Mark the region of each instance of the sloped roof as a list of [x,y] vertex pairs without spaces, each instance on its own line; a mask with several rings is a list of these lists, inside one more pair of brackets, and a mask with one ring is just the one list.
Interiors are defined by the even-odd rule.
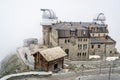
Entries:
[[[70,37],[71,36],[71,32],[74,31],[75,32],[75,36],[78,37],[89,37],[90,33],[108,33],[107,25],[105,24],[101,24],[93,22],[59,22],[61,23],[57,23],[51,26],[53,28],[51,29],[56,29],[58,32],[58,37],[61,38]],[[91,26],[91,29],[88,28]],[[83,34],[84,31],[86,34]]]
[[56,59],[61,58],[67,55],[60,47],[53,47],[55,48],[44,49],[46,50],[39,51],[42,56],[48,61],[51,61]]
[[57,23],[51,26],[53,28],[59,30],[70,30],[71,28],[80,29],[88,29],[86,28],[90,25],[93,27],[105,27],[106,25],[105,24],[101,24],[93,22],[59,22],[61,23]]
[[108,35],[108,39],[104,38],[106,37],[100,38],[92,38],[90,39],[91,43],[116,43],[116,41],[115,41],[110,37]]

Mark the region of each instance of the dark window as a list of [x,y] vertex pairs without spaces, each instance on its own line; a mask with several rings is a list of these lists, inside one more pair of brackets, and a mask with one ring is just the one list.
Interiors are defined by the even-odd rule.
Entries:
[[81,53],[78,54],[81,56]]
[[65,40],[65,43],[67,43],[67,40]]
[[93,50],[94,46],[94,45],[91,46]]
[[109,52],[112,53],[112,51]]
[[69,55],[69,49],[65,49],[65,51],[67,55],[68,57]]
[[84,57],[84,52],[83,55]]
[[54,69],[57,69],[58,68],[58,64],[54,64]]
[[82,39],[79,40],[82,41]]
[[79,37],[78,41],[82,41],[81,37],[80,39]]
[[100,45],[98,45],[98,48],[100,48]]
[[86,39],[83,40],[86,41]]
[[77,56],[79,56],[79,53],[77,53]]
[[82,44],[78,44],[78,49],[82,49]]
[[83,49],[87,49],[87,44],[84,44],[83,47]]
[[71,36],[75,36],[75,31],[72,31],[70,32]]
[[70,41],[71,40],[68,40],[68,44]]
[[83,55],[86,56],[86,53]]

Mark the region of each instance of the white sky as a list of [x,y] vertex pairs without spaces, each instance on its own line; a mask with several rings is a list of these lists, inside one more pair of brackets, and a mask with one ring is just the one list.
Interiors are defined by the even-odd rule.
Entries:
[[92,21],[93,17],[97,15],[96,14],[101,12],[105,14],[106,16],[106,22],[109,26],[108,25],[109,31],[109,35],[114,39],[117,41],[116,48],[120,51],[120,28],[120,19],[119,21],[120,15],[120,1],[118,0],[0,0],[0,60],[1,60],[7,55],[5,54],[9,54],[15,51],[16,47],[22,46],[23,42],[24,39],[32,37],[40,38],[42,35],[42,29],[40,25],[41,18],[41,14],[40,9],[43,8],[53,9],[59,19],[59,20],[66,21],[83,21],[87,22]]

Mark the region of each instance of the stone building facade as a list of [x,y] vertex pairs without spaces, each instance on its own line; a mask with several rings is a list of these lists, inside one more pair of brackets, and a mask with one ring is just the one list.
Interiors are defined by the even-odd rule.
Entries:
[[42,25],[43,27],[43,41],[44,45],[46,45],[50,47],[61,46],[61,47],[67,54],[67,58],[71,60],[87,60],[89,59],[89,55],[98,55],[102,57],[105,56],[105,57],[109,56],[114,55],[115,51],[116,51],[115,47],[116,41],[113,40],[108,34],[108,25],[106,24],[101,24],[94,22],[60,22],[50,25]]
[[51,9],[42,9],[43,13],[42,20],[43,18],[43,21],[41,25],[43,26],[43,39],[44,45],[46,45],[50,47],[61,46],[62,49],[67,53],[67,57],[72,60],[87,60],[89,59],[89,55],[97,55],[101,56],[101,58],[114,55],[114,54],[116,51],[115,47],[116,41],[115,41],[107,34],[109,33],[108,29],[108,25],[103,22],[106,20],[106,19],[103,13],[99,13],[98,16],[93,19],[93,22],[62,22],[57,20],[58,18],[55,14]]

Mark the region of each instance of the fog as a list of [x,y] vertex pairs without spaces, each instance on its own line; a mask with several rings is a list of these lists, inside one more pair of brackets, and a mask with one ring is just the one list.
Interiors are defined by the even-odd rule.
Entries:
[[59,19],[59,20],[66,21],[82,21],[89,22],[93,20],[94,16],[96,16],[96,14],[101,12],[105,14],[106,18],[106,22],[104,22],[108,24],[109,32],[109,34],[113,39],[117,41],[116,47],[120,52],[120,37],[119,39],[120,29],[120,19],[119,21],[120,15],[120,4],[119,6],[120,1],[118,0],[0,0],[0,61],[8,54],[14,53],[16,50],[16,48],[23,45],[23,41],[24,39],[33,37],[35,38],[42,39],[42,27],[40,26],[41,16],[42,13],[41,13],[40,9],[43,8],[53,9]]

